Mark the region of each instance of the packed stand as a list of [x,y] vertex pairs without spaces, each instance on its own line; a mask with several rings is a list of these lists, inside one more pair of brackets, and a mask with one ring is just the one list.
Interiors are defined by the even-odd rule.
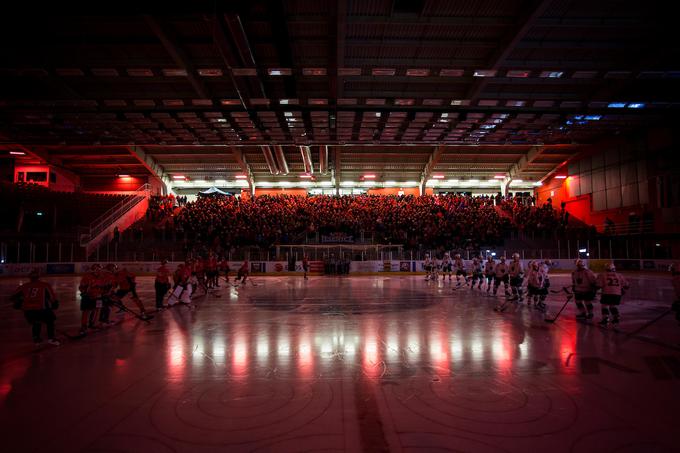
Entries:
[[185,233],[190,240],[229,248],[233,246],[253,245],[267,247],[272,245],[298,242],[301,235],[342,233],[357,238],[362,234],[372,235],[377,243],[404,244],[407,248],[430,247],[462,247],[499,243],[510,222],[496,212],[493,199],[450,195],[442,196],[373,196],[369,195],[336,197],[330,196],[300,197],[302,196],[260,196],[250,200],[242,200],[232,197],[199,199],[189,204],[176,215],[174,226]]

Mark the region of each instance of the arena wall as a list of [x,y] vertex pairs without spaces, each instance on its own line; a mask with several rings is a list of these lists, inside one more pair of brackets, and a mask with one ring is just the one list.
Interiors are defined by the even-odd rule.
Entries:
[[[87,271],[94,263],[90,262],[79,262],[76,263],[0,264],[0,277],[19,276],[25,276],[33,269],[37,269],[44,275],[58,275],[81,274]],[[423,261],[395,260],[383,261],[350,261],[350,274],[357,275],[372,275],[384,273],[394,273],[406,275],[413,274],[424,274]],[[302,261],[295,262],[295,271],[289,271],[287,261],[251,261],[251,275],[294,275],[302,273]],[[673,260],[614,260],[615,266],[621,271],[666,272]],[[136,274],[153,274],[159,266],[159,262],[117,262],[118,267],[124,267]],[[568,272],[575,268],[574,260],[552,260],[552,272]],[[324,265],[323,261],[310,261],[310,275],[323,275]],[[588,260],[588,266],[594,271],[598,272],[603,270],[607,260]],[[242,261],[233,261],[229,263],[231,274],[235,275],[237,269],[242,265]],[[175,268],[182,262],[172,262],[168,264],[171,270]],[[523,260],[525,267],[530,260]],[[470,266],[470,261],[466,261],[466,266]]]

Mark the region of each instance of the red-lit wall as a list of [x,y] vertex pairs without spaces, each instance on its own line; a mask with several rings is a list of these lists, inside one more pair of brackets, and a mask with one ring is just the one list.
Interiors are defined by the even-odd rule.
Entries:
[[42,172],[46,173],[46,181],[42,182],[32,182],[55,191],[66,192],[74,192],[79,184],[79,177],[73,173],[67,170],[49,165],[20,165],[15,167],[14,172],[14,182],[19,182],[19,172],[24,173],[24,178],[27,172]]
[[[641,217],[644,213],[651,213],[655,221],[654,229],[658,232],[671,232],[674,227],[662,221],[661,210],[657,202],[656,177],[659,173],[660,161],[658,152],[672,148],[674,137],[666,130],[649,130],[645,134],[632,137],[621,137],[605,140],[589,147],[575,160],[569,163],[570,176],[566,179],[551,178],[545,181],[542,187],[535,189],[537,204],[542,205],[551,197],[554,209],[560,210],[561,202],[565,202],[565,208],[572,217],[601,229],[606,219],[610,219],[616,225],[625,225],[629,223],[631,213]],[[638,187],[640,191],[639,202],[630,203],[622,202],[622,206],[611,209],[597,209],[597,203],[593,201],[596,173],[598,178],[609,178],[612,171],[615,182],[619,181],[617,173],[620,173],[620,184],[606,185],[607,196],[611,189],[616,196],[620,188],[624,187],[624,174],[632,165],[636,165],[638,175],[643,175],[627,187]],[[587,186],[589,190],[584,190],[584,184],[578,180],[580,175],[593,176],[591,181]],[[622,159],[609,162],[611,153],[620,153]],[[586,165],[585,174],[581,162],[587,162],[592,158],[592,170]],[[597,157],[604,165],[596,170],[594,162]],[[567,174],[567,169],[563,168],[556,174]],[[600,180],[600,192],[605,184]]]
[[95,177],[81,177],[81,190],[85,192],[110,193],[131,192],[136,190],[144,184],[147,183],[149,178],[145,177],[130,177],[120,178],[116,176],[105,177],[103,176],[99,176]]

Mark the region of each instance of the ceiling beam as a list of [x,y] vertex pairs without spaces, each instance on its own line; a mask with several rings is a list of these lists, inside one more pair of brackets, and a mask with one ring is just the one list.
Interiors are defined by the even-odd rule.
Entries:
[[[239,17],[234,14],[221,17],[205,17],[204,19],[212,31],[212,38],[214,43],[218,50],[227,69],[227,74],[235,90],[243,108],[247,108],[242,86],[232,72],[234,66],[240,67],[249,66],[254,62],[245,60],[243,57],[239,60],[234,53],[232,44],[229,38],[231,32],[233,37],[233,26],[241,26]],[[263,88],[261,88],[261,96],[266,98]],[[234,21],[239,23],[232,25]]]
[[[525,37],[527,33],[535,24],[537,20],[541,17],[553,0],[539,0],[537,1],[531,1],[517,19],[516,24],[501,40],[501,44],[488,60],[485,69],[499,69],[511,54],[519,42]],[[465,99],[469,99],[473,105],[486,86],[488,82],[486,78],[480,78],[480,80],[473,83],[469,90]]]
[[125,147],[130,153],[130,154],[138,160],[151,174],[155,176],[164,184],[166,191],[171,187],[171,180],[161,165],[156,162],[154,158],[139,146],[133,145]]
[[242,172],[246,175],[246,179],[248,183],[251,192],[251,196],[254,196],[255,192],[255,185],[256,187],[254,176],[248,163],[245,155],[243,152],[243,150],[237,147],[230,147],[233,155],[235,159],[241,167]]
[[204,84],[198,77],[195,68],[177,42],[164,29],[160,22],[150,15],[144,15],[144,20],[161,42],[163,46],[176,64],[187,72],[187,78],[190,83],[200,98],[205,99],[210,98],[207,88]]
[[341,169],[341,163],[342,147],[338,146],[333,147],[334,155],[334,160],[333,177],[336,195],[340,195]]
[[419,186],[421,195],[425,195],[426,183],[430,177],[434,169],[443,155],[445,148],[446,147],[442,145],[438,145],[432,152],[429,157],[428,161],[422,171],[421,174]]

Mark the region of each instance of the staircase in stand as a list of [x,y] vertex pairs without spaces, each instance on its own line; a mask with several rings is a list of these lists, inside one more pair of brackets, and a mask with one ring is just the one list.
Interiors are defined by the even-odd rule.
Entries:
[[[145,203],[147,208],[151,188],[149,184],[144,184],[119,203],[111,208],[90,224],[87,232],[80,234],[79,239],[81,246],[86,248],[88,255],[92,249],[98,245],[100,241],[108,237],[119,223],[134,211],[144,207],[141,203]],[[128,222],[127,225],[131,224],[133,222]]]

